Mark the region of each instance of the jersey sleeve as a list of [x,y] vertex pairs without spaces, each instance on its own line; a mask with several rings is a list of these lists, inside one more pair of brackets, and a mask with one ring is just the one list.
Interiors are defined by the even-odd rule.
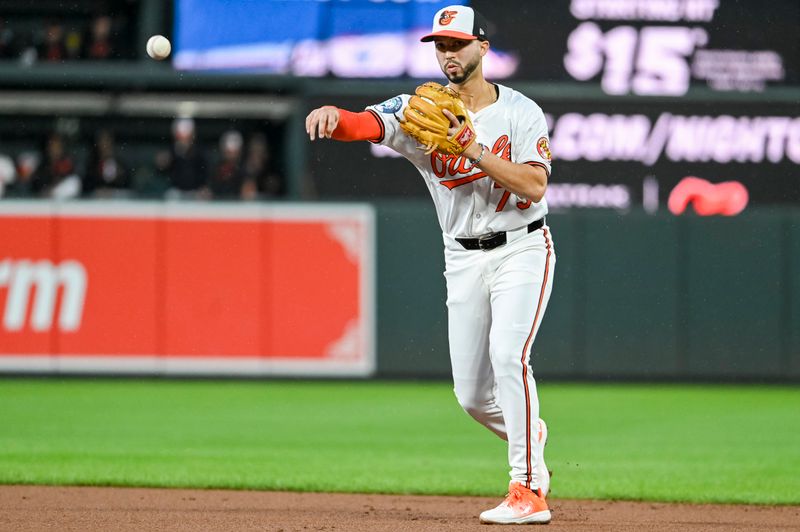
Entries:
[[374,115],[381,127],[381,135],[379,139],[370,141],[374,143],[396,148],[399,139],[405,137],[399,125],[403,112],[409,101],[411,95],[403,94],[389,99],[381,103],[368,106],[366,110]]
[[514,123],[514,133],[512,139],[512,161],[523,164],[527,164],[544,167],[549,177],[551,171],[551,155],[547,124],[544,114],[539,106],[532,101],[525,99],[525,105],[515,114]]

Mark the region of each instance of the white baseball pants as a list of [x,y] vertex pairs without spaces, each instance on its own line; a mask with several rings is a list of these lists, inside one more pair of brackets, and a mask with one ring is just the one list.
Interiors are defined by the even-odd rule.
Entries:
[[535,381],[529,363],[533,343],[543,317],[551,292],[556,258],[549,227],[545,226],[529,234],[509,233],[509,243],[491,250],[466,250],[451,237],[445,236],[445,252],[450,353],[456,397],[465,411],[508,443],[508,457],[511,480],[532,489],[539,488],[536,465],[542,455],[537,434],[539,407]]

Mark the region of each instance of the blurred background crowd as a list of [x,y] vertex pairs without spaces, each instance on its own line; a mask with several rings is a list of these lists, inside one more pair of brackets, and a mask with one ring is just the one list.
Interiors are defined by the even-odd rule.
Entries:
[[58,131],[51,131],[42,142],[16,154],[0,154],[0,180],[3,184],[1,192],[5,197],[69,199],[79,197],[116,198],[133,197],[187,199],[236,199],[249,200],[279,197],[282,193],[282,179],[273,167],[270,145],[264,132],[253,132],[246,135],[235,129],[226,130],[212,146],[198,140],[195,120],[191,118],[176,118],[171,125],[172,143],[168,146],[155,148],[149,157],[127,156],[117,143],[114,130],[103,128],[84,140]]
[[67,21],[59,18],[43,18],[39,16],[30,19],[26,18],[0,19],[0,59],[16,60],[25,65],[31,65],[37,62],[58,62],[76,60],[103,60],[132,58],[134,53],[129,36],[129,20],[123,16],[115,17],[108,13],[102,12],[86,17],[82,17]]
[[[109,198],[268,199],[283,196],[285,187],[274,156],[276,132],[267,121],[225,119],[205,120],[168,112],[144,121],[143,117],[122,118],[107,113],[90,120],[77,109],[54,113],[17,111],[11,101],[0,126],[0,198]],[[151,26],[166,34],[172,14],[170,3],[133,0],[56,2],[46,1],[30,3],[11,0],[0,3],[0,69],[21,79],[16,86],[7,77],[6,85],[23,90],[49,89],[48,84],[36,81],[37,71],[70,73],[76,68],[130,70],[129,87],[147,61],[139,42],[150,31],[142,21],[143,14],[150,13]],[[58,91],[39,96],[46,100],[58,99]]]

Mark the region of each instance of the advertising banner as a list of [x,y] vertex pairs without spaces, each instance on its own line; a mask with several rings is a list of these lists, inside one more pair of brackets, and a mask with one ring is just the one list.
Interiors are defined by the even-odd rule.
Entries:
[[129,372],[153,374],[322,375],[367,375],[374,370],[374,305],[373,212],[366,205],[285,205],[147,204],[88,202],[53,204],[37,202],[8,202],[0,206],[0,370],[58,372]]

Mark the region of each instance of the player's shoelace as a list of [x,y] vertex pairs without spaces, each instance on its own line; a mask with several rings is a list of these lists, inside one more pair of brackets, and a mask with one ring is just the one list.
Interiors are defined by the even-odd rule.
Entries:
[[509,487],[509,491],[505,499],[506,504],[511,507],[518,503],[522,503],[524,501],[525,495],[521,488],[518,484],[514,484]]

